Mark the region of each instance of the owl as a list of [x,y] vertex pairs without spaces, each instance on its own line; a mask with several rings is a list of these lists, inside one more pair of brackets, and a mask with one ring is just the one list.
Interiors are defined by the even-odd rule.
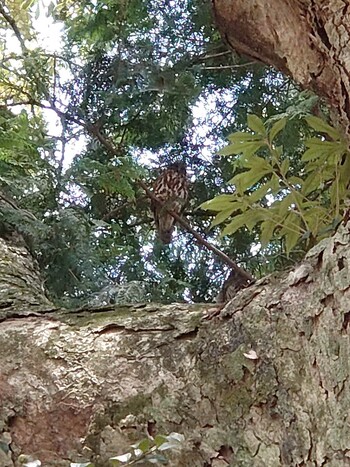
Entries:
[[174,218],[169,214],[165,208],[180,214],[183,210],[188,198],[188,182],[186,174],[186,164],[180,161],[177,161],[166,168],[155,181],[153,187],[153,194],[165,205],[161,206],[156,202],[152,200],[151,205],[159,238],[165,244],[171,243],[173,230],[176,222]]

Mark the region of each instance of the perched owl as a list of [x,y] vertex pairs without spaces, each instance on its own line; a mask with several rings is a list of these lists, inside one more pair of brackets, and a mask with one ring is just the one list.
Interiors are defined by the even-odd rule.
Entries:
[[164,206],[160,206],[159,204],[152,200],[151,205],[159,238],[165,244],[169,244],[172,239],[172,235],[176,221],[166,210],[165,207],[179,215],[183,210],[188,197],[188,182],[186,174],[186,167],[184,163],[179,161],[172,164],[162,172],[153,185],[153,193],[160,201],[164,203]]

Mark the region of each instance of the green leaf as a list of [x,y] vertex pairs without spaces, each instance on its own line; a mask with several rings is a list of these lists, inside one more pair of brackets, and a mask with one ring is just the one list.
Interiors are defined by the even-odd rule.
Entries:
[[281,172],[283,176],[284,177],[285,177],[289,169],[289,159],[285,159],[285,161],[284,159],[281,165]]
[[288,178],[288,180],[291,185],[300,187],[302,186],[304,182],[302,178],[300,177],[294,176],[292,176]]
[[236,142],[229,145],[219,151],[218,154],[224,156],[237,155],[243,153],[247,155],[251,155],[258,151],[260,148],[266,144],[264,141],[249,141],[245,142]]
[[346,148],[342,142],[336,141],[331,142],[327,141],[323,141],[317,138],[310,138],[305,141],[305,144],[309,149],[305,151],[302,157],[302,161],[307,162],[313,160],[321,159],[321,160],[333,158],[333,164],[336,159],[341,157],[346,151]]
[[283,227],[279,233],[285,237],[286,252],[288,256],[290,252],[294,247],[302,236],[302,233],[299,228],[300,224],[300,217],[296,212],[291,211],[287,216],[283,223]]
[[154,441],[155,445],[159,448],[163,443],[167,442],[167,440],[166,436],[165,436],[158,434],[154,439]]
[[227,208],[231,207],[233,205],[233,201],[237,198],[235,194],[225,194],[227,195],[222,195],[216,196],[216,197],[201,204],[199,207],[205,210],[220,211]]
[[306,178],[302,185],[302,189],[301,192],[306,196],[312,192],[320,187],[321,181],[320,175],[317,173],[313,172]]
[[310,232],[315,236],[318,234],[320,226],[323,222],[323,220],[327,217],[327,213],[326,209],[320,206],[318,206],[314,202],[312,208],[308,209],[304,214],[305,221],[306,221]]
[[266,130],[263,121],[257,116],[253,114],[249,114],[247,118],[248,127],[256,133],[260,135],[265,137],[266,135]]
[[238,193],[243,194],[245,190],[252,187],[266,175],[271,172],[268,170],[262,170],[257,167],[253,167],[255,168],[237,175],[228,182],[232,184],[236,187]]
[[235,216],[233,220],[224,228],[221,235],[223,236],[228,235],[230,235],[234,233],[239,229],[245,225],[245,214],[240,214],[236,216]]
[[298,242],[301,237],[300,233],[299,233],[295,231],[288,231],[285,236],[286,248],[287,257],[289,254],[294,247]]
[[137,444],[137,448],[141,450],[143,453],[147,452],[150,448],[151,445],[150,440],[149,438],[144,438]]
[[294,198],[292,194],[290,192],[284,199],[280,201],[276,201],[274,204],[274,206],[276,206],[278,210],[278,215],[284,217],[285,217],[289,207],[294,202]]
[[269,220],[268,220],[261,222],[261,228],[260,241],[262,245],[263,248],[267,246],[273,236],[273,233],[276,227],[276,225],[273,221]]
[[332,139],[336,140],[340,139],[341,135],[339,131],[325,122],[325,121],[315,116],[307,116],[305,118],[309,126],[315,130],[321,132],[321,133],[325,133],[332,137]]
[[228,208],[230,209],[225,209],[217,214],[214,219],[211,223],[211,227],[213,227],[223,222],[229,217],[230,217],[233,212],[232,208]]
[[335,180],[331,185],[329,191],[331,202],[334,207],[340,203],[340,200],[341,196],[339,184],[338,185],[337,180]]
[[270,142],[272,142],[279,132],[283,130],[287,122],[287,118],[285,117],[276,122],[272,127],[269,133],[269,138]]
[[121,463],[120,461],[115,458],[111,458],[110,457],[109,462],[112,466],[113,467],[120,467]]
[[268,182],[264,184],[260,187],[252,192],[249,196],[249,200],[250,204],[255,203],[262,200],[266,195],[267,193],[271,188],[271,181]]
[[233,143],[240,142],[254,141],[262,139],[260,137],[260,136],[252,134],[253,133],[247,132],[237,132],[230,134],[228,137],[229,141]]

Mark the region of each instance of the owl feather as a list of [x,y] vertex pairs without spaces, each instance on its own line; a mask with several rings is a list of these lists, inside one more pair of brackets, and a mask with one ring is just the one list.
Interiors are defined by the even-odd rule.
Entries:
[[153,193],[162,204],[156,202],[152,200],[151,207],[154,217],[159,239],[165,244],[171,243],[173,231],[176,223],[175,219],[169,214],[169,210],[181,215],[188,197],[188,183],[186,173],[186,165],[182,162],[175,162],[162,172],[153,185]]

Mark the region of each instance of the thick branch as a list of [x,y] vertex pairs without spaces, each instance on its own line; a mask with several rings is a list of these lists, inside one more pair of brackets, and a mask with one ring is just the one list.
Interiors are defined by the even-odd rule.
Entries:
[[290,76],[305,89],[311,89],[321,97],[325,98],[334,110],[333,119],[344,128],[350,143],[350,65],[348,47],[350,38],[349,21],[350,17],[348,1],[342,0],[336,1],[330,0],[297,1],[275,0],[212,0],[214,14],[217,26],[226,44],[233,50],[271,66]]

